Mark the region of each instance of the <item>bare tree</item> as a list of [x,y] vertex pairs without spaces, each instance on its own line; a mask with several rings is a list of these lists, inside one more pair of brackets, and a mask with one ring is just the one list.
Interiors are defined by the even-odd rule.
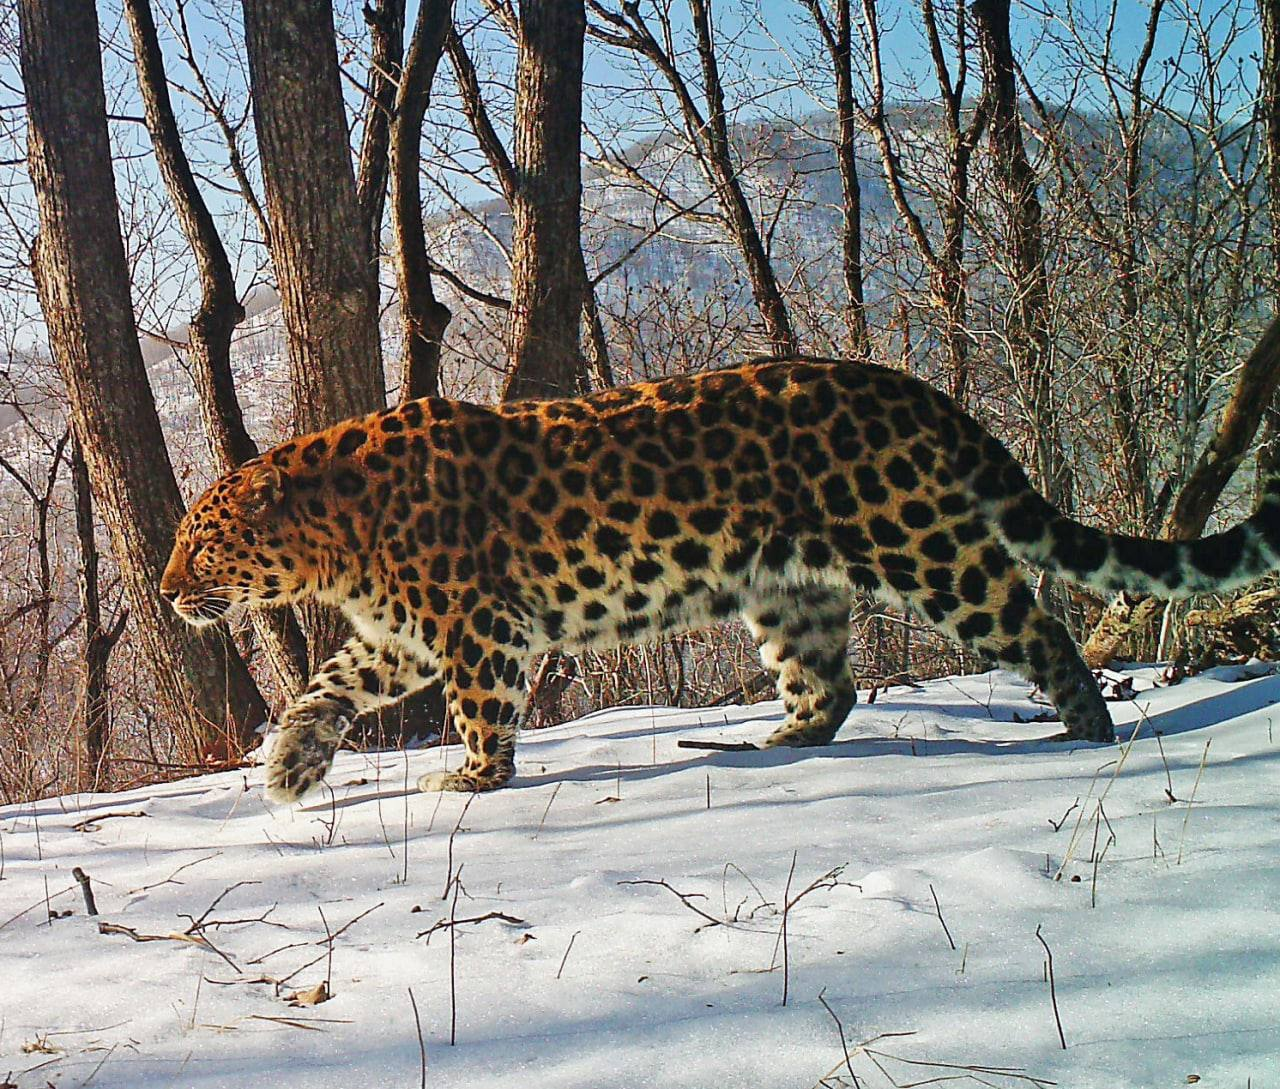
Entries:
[[[198,186],[185,151],[170,98],[161,48],[149,0],[125,0],[125,11],[133,43],[139,85],[148,128],[163,181],[195,261],[201,288],[201,304],[188,323],[189,350],[205,432],[218,473],[224,473],[259,453],[245,426],[231,364],[231,343],[234,330],[244,316],[231,267],[220,233]],[[300,693],[306,678],[307,656],[305,640],[291,611],[254,612],[254,627],[285,693]]]
[[[990,117],[991,103],[985,94],[971,105],[967,99],[971,45],[965,0],[957,0],[950,35],[945,33],[933,0],[921,0],[920,7],[935,79],[944,145],[942,176],[939,185],[926,185],[918,167],[904,162],[887,108],[889,90],[883,66],[881,25],[876,0],[862,0],[862,16],[858,24],[867,89],[860,113],[862,124],[871,134],[879,150],[888,190],[905,228],[929,274],[934,304],[942,314],[948,390],[961,403],[968,397],[971,378],[968,275],[965,262],[966,238],[970,208],[970,164]],[[935,240],[930,233],[928,212],[918,206],[918,190],[923,187],[928,193],[940,226],[941,238]]]
[[674,50],[670,6],[656,6],[661,42],[635,3],[623,2],[619,10],[611,11],[595,0],[590,0],[591,11],[603,22],[592,26],[593,35],[609,45],[633,51],[648,60],[664,78],[677,101],[686,137],[698,164],[717,197],[728,233],[742,256],[765,333],[773,351],[782,354],[797,352],[799,344],[768,252],[745,193],[733,151],[710,10],[706,0],[688,0],[700,72],[704,103],[700,106],[689,81],[681,70]]
[[1055,400],[1048,283],[1038,178],[1028,158],[1022,135],[1022,117],[1017,95],[1016,68],[1010,37],[1010,0],[975,0],[972,9],[983,59],[983,96],[990,108],[989,136],[1000,203],[1004,211],[1006,246],[1012,267],[1009,342],[1013,374],[1024,394],[1040,481],[1046,493],[1060,508],[1070,509],[1070,471],[1065,459]]
[[403,41],[405,26],[405,0],[376,0],[373,5],[366,3],[362,10],[369,29],[371,45],[368,84],[356,179],[357,199],[367,224],[371,260],[378,261],[384,205],[388,182],[391,129],[396,112],[396,100],[402,77]]
[[119,228],[107,130],[96,12],[92,0],[24,0],[20,7],[22,69],[29,123],[29,167],[38,205],[41,231],[34,253],[34,273],[52,347],[68,393],[73,425],[112,535],[114,552],[130,599],[135,625],[155,671],[159,699],[168,719],[191,738],[208,742],[225,730],[243,744],[266,715],[263,700],[228,637],[219,635],[212,645],[183,624],[155,593],[182,506],[140,355]]
[[843,206],[842,269],[846,294],[846,319],[850,356],[864,358],[869,355],[870,343],[864,295],[862,249],[862,199],[856,152],[860,128],[856,105],[852,64],[851,0],[833,0],[833,11],[828,15],[821,0],[801,0],[817,26],[831,63],[835,90],[835,110],[837,127],[836,156],[844,202]]
[[435,294],[426,243],[419,180],[421,165],[421,131],[434,77],[452,21],[452,0],[422,0],[395,102],[391,136],[392,225],[403,341],[400,399],[404,400],[438,394],[440,358],[444,334],[452,315]]
[[579,330],[585,286],[581,260],[581,120],[583,45],[586,24],[583,0],[522,0],[518,19],[514,149],[512,290],[508,329],[511,366],[503,391],[504,399],[569,396],[584,384]]
[[[1276,0],[1256,0],[1262,39],[1262,53],[1259,77],[1259,109],[1265,131],[1263,140],[1270,233],[1272,297],[1275,310],[1280,313],[1280,2]],[[1280,472],[1280,404],[1273,402],[1267,409],[1264,436],[1258,458],[1258,476],[1263,479]]]
[[271,234],[271,249],[287,332],[296,429],[306,433],[386,404],[378,321],[378,284],[369,241],[369,225],[357,201],[338,66],[331,5],[325,0],[242,0],[256,131]]

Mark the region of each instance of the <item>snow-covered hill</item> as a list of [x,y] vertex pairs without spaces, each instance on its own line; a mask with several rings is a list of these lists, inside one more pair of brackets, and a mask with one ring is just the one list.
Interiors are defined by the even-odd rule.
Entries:
[[[473,798],[414,794],[413,780],[458,754],[440,749],[340,757],[328,795],[295,810],[268,810],[251,769],[111,795],[79,796],[0,809],[0,1084],[34,1087],[419,1086],[418,1008],[428,1087],[751,1088],[936,1084],[1113,1088],[1187,1085],[1263,1089],[1280,1083],[1280,732],[1279,677],[1222,669],[1169,688],[1152,688],[1155,670],[1136,670],[1137,700],[1111,704],[1125,741],[1114,746],[1054,745],[1025,684],[1000,672],[891,690],[854,713],[836,745],[812,751],[708,752],[676,747],[678,739],[761,739],[779,718],[777,704],[701,712],[655,708],[609,711],[522,739],[520,775],[511,789]],[[100,918],[87,918],[73,866],[90,875]],[[286,998],[326,982],[331,999],[292,1008]],[[1053,952],[1053,993],[1038,932]]]

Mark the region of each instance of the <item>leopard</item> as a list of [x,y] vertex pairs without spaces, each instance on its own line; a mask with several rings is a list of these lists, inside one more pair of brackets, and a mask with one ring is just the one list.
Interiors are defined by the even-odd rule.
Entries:
[[218,478],[182,517],[158,591],[186,622],[209,626],[239,609],[316,601],[341,609],[353,633],[280,715],[264,771],[268,798],[289,804],[322,781],[354,719],[437,683],[466,754],[459,767],[421,777],[423,791],[489,791],[511,782],[531,665],[541,655],[609,648],[741,618],[775,683],[786,716],[761,747],[829,745],[856,705],[849,655],[852,604],[860,593],[911,612],[985,661],[1023,674],[1055,705],[1064,741],[1106,743],[1116,737],[1108,709],[1066,626],[1036,599],[1027,565],[1099,591],[1134,591],[1172,599],[1245,585],[1280,565],[1280,480],[1267,483],[1251,517],[1202,539],[1167,541],[1107,532],[1072,519],[1040,494],[1008,448],[949,396],[905,371],[868,362],[805,356],[779,358],[611,388],[575,398],[480,405],[442,397],[412,400],[283,443]]

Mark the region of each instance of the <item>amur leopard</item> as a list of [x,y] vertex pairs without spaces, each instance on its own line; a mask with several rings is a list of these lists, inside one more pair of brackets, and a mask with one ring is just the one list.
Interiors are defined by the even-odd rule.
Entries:
[[213,624],[237,604],[271,606],[312,598],[341,608],[356,632],[283,714],[265,772],[269,797],[290,802],[321,781],[352,718],[440,680],[467,757],[455,771],[423,777],[422,790],[488,791],[511,780],[529,662],[544,651],[608,647],[740,616],[752,632],[787,712],[768,745],[807,746],[829,744],[856,701],[846,653],[851,595],[861,589],[913,610],[942,632],[1036,682],[1057,707],[1068,739],[1112,741],[1110,713],[1065,627],[1037,605],[1018,559],[1104,591],[1131,589],[1172,597],[1239,586],[1275,568],[1280,560],[1280,485],[1272,484],[1252,518],[1230,530],[1198,541],[1166,542],[1105,533],[1063,516],[1037,492],[1007,449],[948,397],[905,373],[868,364],[803,357],[614,388],[578,399],[483,406],[437,398],[416,400],[285,443],[219,479],[182,520],[160,591],[191,624]]

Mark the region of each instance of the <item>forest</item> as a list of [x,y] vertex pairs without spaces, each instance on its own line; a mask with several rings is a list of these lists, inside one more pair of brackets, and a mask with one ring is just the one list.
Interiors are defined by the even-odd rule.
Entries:
[[[317,607],[257,612],[216,637],[184,627],[157,592],[181,512],[212,479],[286,438],[405,399],[439,394],[479,401],[564,395],[794,352],[882,362],[946,390],[1006,444],[1061,511],[1110,530],[1185,540],[1240,519],[1280,460],[1280,331],[1270,326],[1280,293],[1280,3],[1275,0],[1090,0],[420,0],[100,0],[19,0],[0,15],[0,804],[129,786],[233,767],[342,637],[339,618]],[[606,654],[547,655],[534,679],[533,727],[619,704],[723,707],[765,697],[770,687],[745,630],[729,625]],[[1275,587],[1181,604],[1126,597],[1108,601],[1041,574],[1036,590],[1100,668],[1114,660],[1173,660],[1180,669],[1275,655]],[[857,602],[850,656],[864,689],[986,668],[917,619],[870,600]],[[394,748],[448,735],[437,696],[427,695],[362,726],[365,743]]]

